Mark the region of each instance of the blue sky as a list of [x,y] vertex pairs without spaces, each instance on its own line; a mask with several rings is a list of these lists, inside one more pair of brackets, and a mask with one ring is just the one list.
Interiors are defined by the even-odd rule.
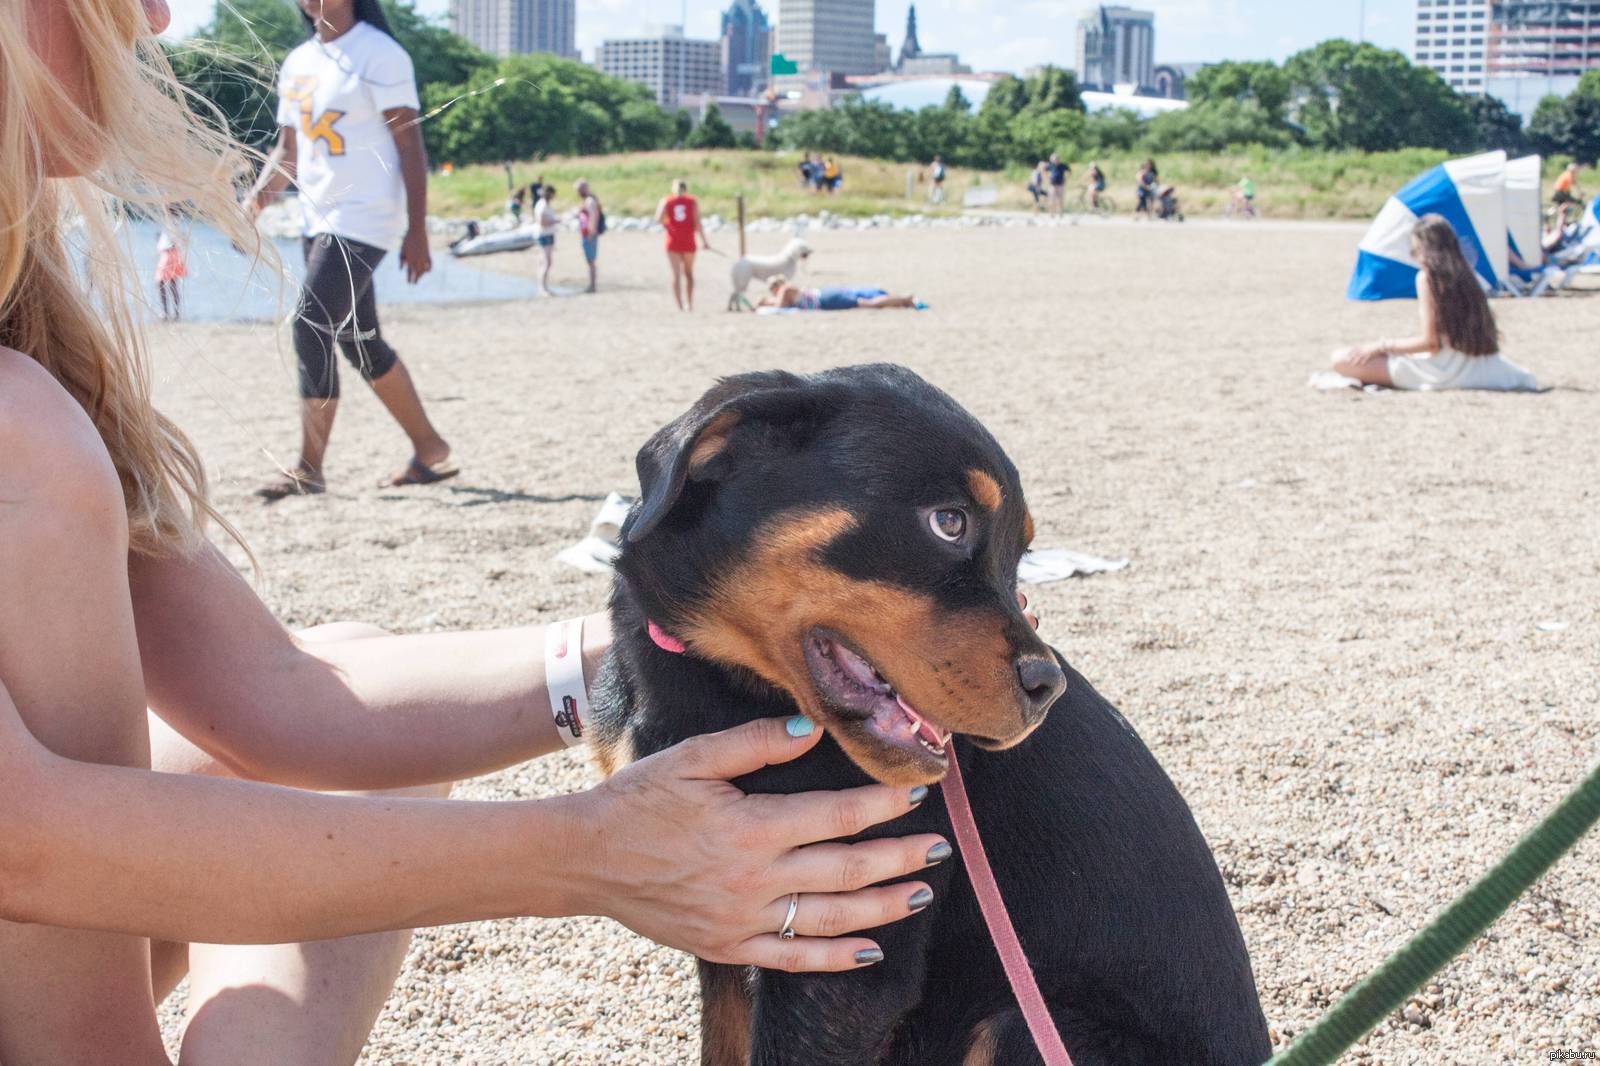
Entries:
[[[1279,59],[1330,36],[1356,37],[1361,30],[1361,0],[1134,0],[1130,5],[1156,11],[1156,60],[1163,62],[1267,58]],[[1039,63],[1073,64],[1075,20],[1091,5],[1079,0],[919,0],[919,37],[925,50],[955,50],[976,69],[1018,70]],[[578,45],[587,57],[603,38],[638,32],[647,23],[680,22],[683,0],[578,0]],[[1367,40],[1409,52],[1414,0],[1365,0]],[[715,37],[718,13],[726,4],[708,0],[688,0],[688,32],[693,36]],[[176,33],[188,32],[209,19],[214,0],[170,0]],[[877,24],[898,50],[904,24],[906,0],[877,0]],[[417,0],[422,11],[443,16],[448,0]],[[764,0],[769,13],[776,13],[777,0]]]

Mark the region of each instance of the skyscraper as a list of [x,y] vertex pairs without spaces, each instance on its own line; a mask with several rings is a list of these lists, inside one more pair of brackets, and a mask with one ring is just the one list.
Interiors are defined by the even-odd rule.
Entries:
[[875,0],[779,0],[776,51],[797,64],[801,72],[826,71],[838,74],[872,74],[878,71],[875,25]]
[[770,25],[766,14],[756,0],[735,0],[721,16],[722,65],[725,77],[724,93],[736,96],[753,96],[767,86],[771,45]]
[[[1436,6],[1429,0],[1417,0],[1414,61],[1435,70],[1456,90],[1471,93],[1483,93],[1485,86],[1488,23],[1491,6],[1488,0],[1464,0],[1453,7],[1442,3]],[[1536,6],[1547,10],[1557,5],[1542,3]],[[1494,7],[1534,6],[1499,4]]]
[[1154,13],[1120,6],[1100,6],[1084,16],[1077,26],[1077,72],[1080,83],[1085,87],[1109,90],[1117,85],[1131,85],[1137,88],[1148,88],[1154,85]]
[[576,0],[450,0],[450,18],[452,29],[488,53],[498,56],[536,52],[547,52],[568,57],[577,56],[575,38]]
[[681,26],[664,26],[644,36],[604,40],[598,49],[596,66],[605,74],[646,85],[653,90],[660,105],[670,110],[678,109],[684,96],[718,93],[722,87],[721,45],[719,41],[686,39]]

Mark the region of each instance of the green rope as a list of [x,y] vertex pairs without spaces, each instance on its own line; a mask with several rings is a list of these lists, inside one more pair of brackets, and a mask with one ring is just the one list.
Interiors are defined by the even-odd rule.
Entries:
[[1502,860],[1364,980],[1348,992],[1326,1015],[1273,1059],[1266,1066],[1328,1066],[1392,1012],[1402,1007],[1410,996],[1500,917],[1536,880],[1551,868],[1600,818],[1600,768],[1600,763],[1542,822],[1520,840]]

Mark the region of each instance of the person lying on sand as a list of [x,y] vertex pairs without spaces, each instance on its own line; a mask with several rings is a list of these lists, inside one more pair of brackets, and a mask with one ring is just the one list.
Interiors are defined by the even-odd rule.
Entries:
[[918,306],[915,297],[907,295],[894,295],[881,288],[853,287],[800,288],[782,277],[775,277],[769,284],[769,291],[756,306],[786,309],[834,311],[853,309],[913,308]]
[[1423,215],[1414,228],[1411,248],[1413,260],[1419,264],[1416,286],[1422,330],[1416,337],[1380,340],[1337,352],[1332,360],[1335,371],[1363,383],[1410,390],[1468,389],[1507,390],[1536,390],[1535,375],[1499,354],[1499,335],[1489,303],[1449,221],[1436,214]]
[[[123,211],[182,203],[199,219],[248,244],[249,225],[227,185],[241,149],[190,111],[157,38],[171,20],[164,0],[20,0],[0,7],[0,64],[10,86],[0,124],[0,200],[0,338],[0,394],[0,884],[0,1057],[7,1063],[170,1064],[155,1007],[189,975],[184,1063],[353,1063],[404,960],[411,927],[517,915],[605,915],[658,942],[719,962],[793,970],[855,970],[883,959],[876,941],[856,934],[912,915],[924,883],[912,876],[951,853],[937,834],[811,846],[905,814],[928,792],[876,784],[840,792],[747,797],[730,780],[812,751],[823,735],[807,718],[761,720],[639,760],[587,792],[519,802],[449,802],[450,782],[513,765],[582,738],[568,713],[610,639],[603,613],[548,637],[544,627],[396,636],[349,622],[290,633],[206,535],[213,511],[198,451],[151,403],[118,223]],[[337,17],[336,0],[299,0],[308,19]],[[799,893],[795,939],[780,939],[789,894]]]

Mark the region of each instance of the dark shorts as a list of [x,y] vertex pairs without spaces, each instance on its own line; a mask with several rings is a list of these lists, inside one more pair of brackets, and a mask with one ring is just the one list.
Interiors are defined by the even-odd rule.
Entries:
[[333,400],[340,394],[335,347],[368,382],[385,376],[398,361],[398,357],[381,336],[373,291],[373,273],[386,254],[386,250],[331,234],[321,234],[302,240],[306,271],[292,332],[299,366],[300,390],[303,398]]
[[1552,196],[1552,202],[1556,204],[1577,203],[1576,199],[1568,190],[1556,190]]
[[542,234],[537,237],[537,242],[538,246],[548,248],[553,247],[555,243],[555,236],[552,234]]

